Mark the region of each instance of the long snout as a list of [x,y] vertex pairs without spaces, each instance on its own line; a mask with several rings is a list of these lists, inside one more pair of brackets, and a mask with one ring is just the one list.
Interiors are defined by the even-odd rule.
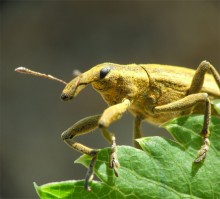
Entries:
[[65,93],[62,92],[61,97],[62,100],[65,101],[72,99],[72,97],[70,97]]
[[64,89],[61,95],[61,99],[65,101],[72,99],[78,95],[81,90],[83,90],[87,85],[92,83],[100,78],[100,71],[99,67],[94,67],[89,70],[82,74],[81,74],[68,83]]
[[61,97],[61,99],[65,101],[69,100],[73,98],[78,94],[81,89],[79,88],[81,87],[80,84],[80,77],[76,77],[67,84],[62,92]]

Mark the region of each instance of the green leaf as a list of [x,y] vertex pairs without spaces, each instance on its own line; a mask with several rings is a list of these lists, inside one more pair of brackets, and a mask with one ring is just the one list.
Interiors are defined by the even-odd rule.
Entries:
[[[163,125],[170,133],[174,137],[175,141],[160,137],[149,137],[137,139],[144,151],[126,146],[118,146],[118,156],[121,166],[119,169],[119,177],[115,177],[113,172],[109,167],[109,148],[103,149],[98,153],[95,169],[95,173],[101,181],[94,181],[90,183],[92,191],[88,192],[83,189],[84,180],[74,181],[68,181],[48,184],[40,186],[35,185],[35,188],[40,198],[50,199],[55,198],[71,199],[76,198],[87,198],[91,199],[96,198],[110,199],[117,198],[135,199],[140,198],[173,198],[220,198],[220,118],[216,117],[212,117],[210,127],[210,139],[211,145],[206,160],[198,165],[193,162],[202,144],[202,139],[199,133],[202,127],[203,121],[203,116],[198,116],[192,115],[192,116],[175,119]],[[83,154],[76,162],[88,167],[91,158]]]
[[219,115],[220,113],[220,99],[215,99],[213,100],[212,101],[213,105]]

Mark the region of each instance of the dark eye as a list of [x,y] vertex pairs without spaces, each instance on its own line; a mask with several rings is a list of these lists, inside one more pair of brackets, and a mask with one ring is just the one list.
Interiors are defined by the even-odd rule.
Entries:
[[105,67],[107,68],[102,68],[100,71],[100,79],[102,79],[109,73],[110,69],[110,67]]

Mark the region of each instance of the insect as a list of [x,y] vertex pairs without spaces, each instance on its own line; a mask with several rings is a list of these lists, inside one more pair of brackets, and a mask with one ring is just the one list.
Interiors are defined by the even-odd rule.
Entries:
[[98,150],[90,148],[82,144],[75,141],[74,138],[80,135],[88,133],[97,128],[99,128],[102,134],[111,145],[110,160],[110,166],[114,171],[115,175],[118,176],[118,169],[120,165],[117,156],[116,138],[114,134],[109,132],[108,128],[112,123],[121,118],[123,114],[127,111],[131,112],[134,117],[134,122],[133,143],[135,147],[140,148],[135,139],[142,137],[141,124],[142,120],[155,124],[161,124],[175,117],[195,113],[204,114],[204,122],[200,133],[203,138],[203,142],[196,158],[194,162],[198,163],[204,160],[208,151],[210,143],[208,138],[210,134],[208,128],[211,114],[218,114],[212,109],[210,99],[220,98],[220,76],[216,69],[207,61],[202,61],[196,70],[175,66],[152,64],[136,64],[122,65],[110,63],[106,63],[100,64],[83,73],[80,74],[68,83],[61,80],[57,79],[52,76],[31,71],[22,67],[16,69],[17,72],[25,73],[44,77],[62,82],[66,85],[61,95],[61,99],[65,101],[75,98],[87,85],[91,84],[94,89],[100,93],[102,97],[107,103],[109,107],[101,114],[87,117],[77,122],[72,126],[63,132],[61,136],[65,143],[76,150],[92,157],[90,165],[85,178],[85,189],[90,191],[89,182],[92,179],[94,167]]

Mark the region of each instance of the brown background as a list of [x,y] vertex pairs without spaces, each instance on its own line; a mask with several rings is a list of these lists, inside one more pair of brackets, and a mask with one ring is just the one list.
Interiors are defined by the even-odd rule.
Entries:
[[[2,198],[37,198],[32,184],[33,180],[40,185],[48,182],[84,178],[86,170],[83,166],[72,163],[80,154],[66,146],[60,138],[61,132],[80,119],[87,116],[100,113],[105,109],[106,105],[98,94],[90,88],[85,89],[73,102],[61,102],[60,96],[63,86],[56,82],[20,75],[14,72],[15,67],[22,65],[38,71],[52,74],[68,81],[72,78],[73,69],[84,71],[101,62],[130,63],[156,63],[187,66],[195,69],[201,61],[205,59],[210,61],[220,72],[220,5],[219,1],[97,1],[2,1],[0,5],[1,23],[1,109],[1,147],[0,156],[1,160],[0,189]],[[111,130],[116,133],[119,145],[131,145],[132,118],[128,113],[121,120],[111,126]],[[79,138],[80,141],[94,147],[100,148],[108,146],[97,130],[95,133]],[[168,135],[165,131],[144,123],[144,132],[145,136],[154,135]]]

